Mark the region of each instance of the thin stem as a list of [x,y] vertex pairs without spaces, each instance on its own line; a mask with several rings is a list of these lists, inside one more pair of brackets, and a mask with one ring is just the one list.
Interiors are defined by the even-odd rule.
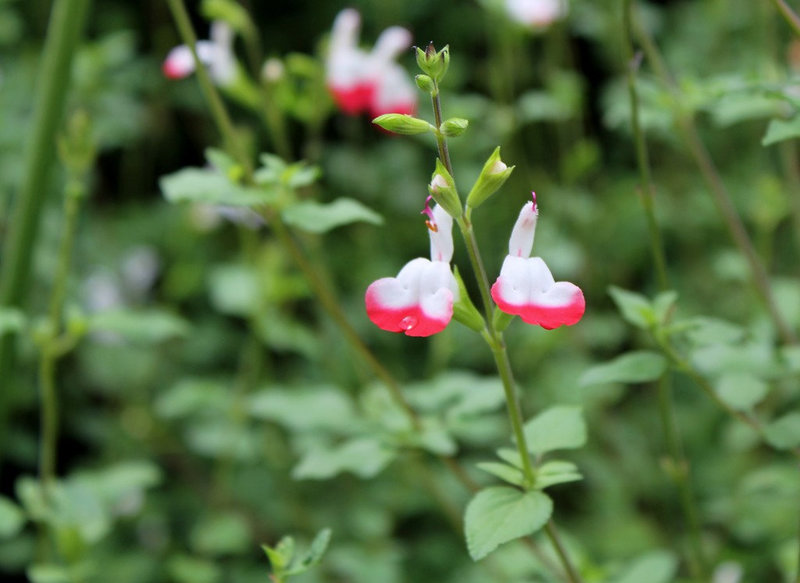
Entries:
[[567,570],[567,576],[570,582],[581,582],[581,577],[571,562],[566,550],[566,548],[562,542],[555,523],[551,517],[545,526],[545,533],[556,551],[562,564]]
[[[654,210],[655,187],[652,176],[647,145],[640,122],[638,93],[636,87],[636,75],[640,62],[640,55],[635,54],[632,37],[633,0],[623,0],[623,30],[627,64],[627,82],[631,112],[631,123],[640,178],[640,198],[647,220],[651,249],[660,290],[665,291],[669,288],[664,247]],[[690,546],[689,567],[694,577],[700,580],[707,580],[707,563],[702,545],[701,530],[695,498],[691,484],[689,464],[685,457],[676,418],[672,395],[670,374],[666,374],[658,382],[658,405],[667,448],[675,469],[672,475],[678,489],[684,519],[689,531]]]
[[666,258],[660,230],[655,215],[654,205],[655,191],[645,137],[640,124],[638,93],[636,89],[636,75],[640,62],[640,56],[635,54],[631,34],[632,10],[632,0],[624,0],[623,22],[623,33],[625,37],[625,42],[627,66],[627,84],[629,96],[631,113],[631,123],[640,178],[640,199],[646,216],[650,238],[651,250],[656,268],[656,273],[660,288],[665,291],[669,286],[666,266]]
[[67,184],[64,205],[65,216],[64,231],[60,244],[56,274],[50,300],[47,326],[48,334],[42,346],[39,369],[41,416],[41,436],[39,469],[40,479],[48,491],[55,480],[56,470],[58,430],[58,396],[55,378],[56,361],[64,351],[59,347],[66,344],[60,337],[62,325],[62,313],[71,264],[72,253],[76,236],[79,211],[81,201],[85,195],[85,186],[80,180],[74,179]]
[[[535,475],[532,465],[524,431],[524,421],[511,365],[508,356],[502,332],[498,331],[491,325],[493,310],[488,277],[481,256],[479,247],[469,218],[466,214],[456,220],[466,245],[470,261],[482,300],[487,325],[482,335],[491,349],[503,386],[509,418],[517,447],[523,466],[523,473],[526,487],[531,487],[535,481]],[[548,532],[571,583],[580,583],[581,579],[563,548],[558,545],[559,541]],[[446,137],[437,131],[437,143],[441,160],[452,177],[453,170],[448,151]],[[437,127],[441,124],[442,110],[438,88],[435,84],[432,96],[434,115]]]
[[796,34],[800,35],[800,18],[789,6],[784,0],[773,0],[773,2],[786,21]]
[[167,0],[182,41],[190,48],[195,62],[195,73],[200,83],[201,89],[209,105],[212,116],[222,135],[228,149],[243,166],[248,176],[252,174],[252,164],[243,146],[238,138],[232,121],[219,94],[215,89],[207,70],[198,57],[196,50],[197,39],[188,14],[182,0]]
[[778,331],[784,342],[791,344],[798,344],[798,337],[779,311],[772,290],[768,275],[761,261],[716,167],[699,135],[692,114],[682,110],[680,89],[668,69],[659,49],[647,31],[640,24],[633,22],[633,28],[650,62],[659,78],[672,95],[675,105],[675,114],[679,129],[708,187],[713,200],[732,239],[748,263],[754,285]]
[[[89,0],[58,0],[54,3],[42,57],[30,132],[31,138],[27,145],[23,169],[23,179],[5,242],[0,279],[0,307],[17,307],[22,304],[29,282],[32,254],[35,249],[41,210],[47,190],[46,186],[57,129],[61,120],[70,83],[71,62],[82,31]],[[0,379],[12,379],[13,355],[13,335],[0,333]],[[9,412],[8,402],[9,396],[8,389],[0,391],[0,443],[4,440]]]

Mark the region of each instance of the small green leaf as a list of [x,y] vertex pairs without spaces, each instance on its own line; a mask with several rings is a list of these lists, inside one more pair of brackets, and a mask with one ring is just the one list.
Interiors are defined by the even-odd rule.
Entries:
[[379,214],[353,199],[345,198],[340,198],[332,202],[325,204],[312,201],[303,201],[288,207],[282,211],[282,216],[287,223],[301,230],[312,233],[324,233],[337,227],[355,222],[366,222],[377,225],[382,224],[383,220]]
[[665,357],[657,353],[649,351],[634,351],[622,355],[606,363],[592,367],[583,373],[580,379],[580,384],[584,386],[607,383],[619,382],[624,383],[641,383],[655,380],[661,377],[667,369],[667,361]]
[[362,478],[370,478],[375,476],[389,464],[398,454],[395,450],[373,438],[364,437],[349,440],[337,447],[330,449],[314,449],[307,453],[293,470],[291,475],[296,479],[326,479],[346,471],[350,472]]
[[551,516],[553,507],[551,499],[545,494],[536,490],[525,492],[506,486],[498,486],[484,489],[476,494],[468,504],[465,514],[465,532],[468,550],[472,559],[476,561],[485,557],[500,545],[515,539],[532,534],[544,526]]
[[226,555],[240,555],[249,551],[251,543],[251,534],[249,525],[242,515],[232,512],[217,513],[204,518],[191,530],[190,541],[192,549],[201,555],[217,556]]
[[768,424],[765,428],[766,440],[777,449],[788,449],[800,447],[800,412],[792,412],[781,417]]
[[476,464],[476,467],[509,483],[516,486],[521,486],[524,482],[524,477],[521,471],[517,468],[504,463],[494,462],[481,462]]
[[655,325],[658,321],[654,308],[645,296],[613,286],[610,286],[609,293],[617,305],[624,319],[629,323],[635,326],[643,329],[647,329]]
[[262,548],[269,559],[271,569],[277,573],[283,573],[292,560],[294,553],[294,539],[290,536],[283,536],[277,544],[274,548],[262,544]]
[[583,478],[575,464],[571,462],[560,460],[552,460],[543,464],[536,469],[536,477],[534,487],[538,489],[543,489],[556,484],[564,483],[582,480]]
[[740,410],[746,410],[750,409],[764,398],[769,390],[769,386],[762,379],[746,373],[739,374],[727,374],[719,378],[715,384],[715,389],[718,396],[726,403],[735,409]]
[[167,200],[172,203],[181,203],[186,202],[253,207],[272,204],[277,196],[277,191],[266,187],[258,188],[248,188],[237,185],[214,169],[185,168],[177,172],[163,177],[159,181],[162,192]]
[[120,309],[96,313],[89,319],[89,330],[96,332],[109,332],[120,336],[127,341],[138,344],[152,344],[162,342],[172,338],[185,336],[189,330],[189,325],[187,321],[166,311],[157,309],[136,310]]
[[13,537],[19,533],[25,523],[26,519],[22,510],[13,502],[8,498],[4,496],[0,496],[0,539],[9,538]]
[[73,580],[67,568],[61,565],[40,563],[31,565],[27,570],[27,575],[32,583],[69,583]]
[[506,462],[514,466],[519,469],[523,469],[524,465],[521,457],[518,451],[514,449],[508,448],[499,448],[496,453],[499,457]]
[[285,575],[295,575],[303,573],[320,562],[329,544],[332,532],[330,527],[322,530],[317,534],[305,556],[301,559],[297,565],[293,565],[290,569],[284,572]]
[[768,146],[786,140],[800,137],[800,116],[796,116],[788,120],[778,119],[774,119],[770,121],[765,135],[762,140],[762,146]]
[[19,332],[25,325],[26,320],[24,314],[21,310],[14,308],[0,307],[0,335],[10,332]]
[[524,431],[528,448],[532,454],[539,455],[554,450],[580,448],[586,443],[587,433],[585,422],[580,407],[570,406],[554,406],[541,413],[525,424]]
[[678,565],[678,562],[674,554],[666,551],[652,551],[635,559],[626,567],[621,575],[612,579],[612,583],[641,583],[646,581],[648,583],[668,583],[674,580]]
[[657,321],[661,323],[665,322],[670,312],[673,308],[678,298],[678,293],[674,291],[670,290],[659,293],[654,299],[652,303],[653,310]]

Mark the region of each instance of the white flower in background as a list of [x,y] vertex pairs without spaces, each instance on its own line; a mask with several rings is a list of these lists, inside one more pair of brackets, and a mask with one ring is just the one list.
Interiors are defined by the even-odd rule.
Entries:
[[568,10],[568,5],[566,0],[505,0],[505,7],[508,14],[512,19],[524,25],[537,29],[541,29],[546,28],[556,21],[565,17]]
[[387,113],[415,113],[417,99],[415,85],[404,68],[395,62],[396,58],[411,46],[412,40],[411,33],[405,28],[394,26],[383,31],[370,52],[358,48],[358,38],[360,27],[360,15],[355,9],[345,9],[338,14],[333,24],[326,64],[326,82],[337,105],[344,113],[351,115],[367,112],[374,117]]
[[[215,21],[211,23],[210,40],[199,40],[195,46],[199,60],[207,67],[210,76],[217,85],[224,86],[232,83],[236,75],[236,60],[233,50],[234,32],[227,23],[220,21]],[[172,49],[168,54],[161,68],[166,76],[172,79],[180,79],[186,77],[195,71],[195,62],[189,46],[181,45]]]

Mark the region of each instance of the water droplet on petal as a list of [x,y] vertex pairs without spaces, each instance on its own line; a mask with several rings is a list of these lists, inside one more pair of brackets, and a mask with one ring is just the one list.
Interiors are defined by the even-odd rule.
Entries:
[[413,316],[407,316],[401,320],[400,325],[401,328],[407,331],[410,330],[416,326],[418,322],[417,318]]

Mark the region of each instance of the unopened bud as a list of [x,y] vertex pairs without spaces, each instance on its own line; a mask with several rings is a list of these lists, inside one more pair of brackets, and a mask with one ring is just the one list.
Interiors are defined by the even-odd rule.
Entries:
[[500,147],[498,146],[487,160],[479,176],[469,194],[467,198],[467,205],[475,209],[499,189],[509,177],[514,167],[508,167],[500,158]]
[[430,123],[407,114],[390,113],[376,117],[372,122],[385,130],[402,135],[415,135],[434,131],[436,129]]
[[435,201],[449,214],[454,218],[460,218],[463,212],[460,199],[457,192],[454,181],[452,177],[439,159],[437,159],[435,172],[429,185],[428,190]]
[[431,77],[427,75],[423,74],[415,75],[415,80],[418,87],[422,90],[428,93],[432,93],[435,88],[434,83]]
[[437,52],[432,42],[424,50],[418,47],[416,49],[416,57],[417,63],[421,70],[432,78],[433,81],[438,82],[443,78],[447,71],[450,62],[449,45]]
[[468,119],[458,118],[450,118],[442,123],[439,129],[442,134],[446,137],[457,137],[463,134],[466,130],[469,124]]

